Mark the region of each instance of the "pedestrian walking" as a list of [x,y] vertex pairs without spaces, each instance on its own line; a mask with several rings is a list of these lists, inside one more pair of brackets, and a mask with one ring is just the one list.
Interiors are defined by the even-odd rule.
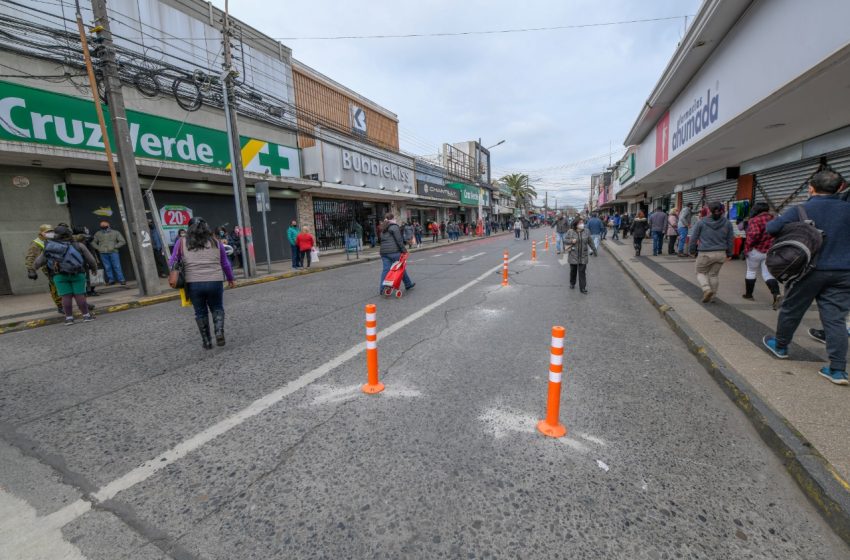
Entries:
[[163,242],[158,229],[153,220],[149,218],[148,223],[151,239],[152,248],[154,253],[155,262],[159,278],[168,278],[168,267],[166,258],[163,253]]
[[750,300],[754,299],[753,294],[759,269],[773,297],[772,305],[774,310],[778,309],[781,302],[781,295],[779,283],[770,273],[766,265],[766,255],[773,242],[773,237],[766,232],[766,226],[774,218],[765,202],[757,202],[753,206],[747,225],[744,251],[747,267],[745,279],[745,292],[742,297]]
[[693,214],[693,202],[688,202],[679,214],[677,223],[678,237],[678,250],[677,252],[679,257],[686,257],[688,256],[685,251],[685,247],[691,225]]
[[296,244],[300,254],[301,268],[310,268],[312,260],[312,253],[315,243],[315,238],[311,235],[308,227],[304,226],[296,238]]
[[[26,253],[24,262],[28,278],[34,281],[38,279],[37,269],[34,265],[35,261],[43,252],[47,241],[55,237],[54,228],[50,225],[44,224],[39,227],[39,232],[37,236],[30,244]],[[50,294],[54,304],[59,313],[64,313],[61,299],[53,282],[52,275],[47,267],[43,266],[41,269],[47,280]]]
[[530,223],[527,218],[523,217],[521,220],[522,227],[523,233],[523,239],[527,241],[529,239],[530,227]]
[[668,224],[668,216],[663,210],[661,206],[658,206],[654,212],[652,212],[648,219],[653,243],[653,256],[658,256],[662,254],[663,244],[663,240]]
[[592,241],[591,252],[594,256],[598,256],[601,246],[601,240],[602,232],[605,226],[599,218],[597,213],[593,213],[590,219],[586,222],[585,226],[589,233]]
[[600,218],[603,226],[601,234],[601,239],[604,240],[607,238],[607,231],[609,223],[609,217],[606,215],[604,215]]
[[417,246],[422,245],[423,241],[423,228],[421,224],[417,221],[418,222],[414,222],[414,236],[416,241]]
[[169,264],[173,271],[177,263],[182,263],[185,280],[185,292],[193,306],[197,326],[201,335],[203,349],[213,348],[208,315],[212,314],[215,339],[218,346],[225,345],[224,327],[225,315],[223,304],[223,282],[225,278],[231,288],[235,287],[234,275],[223,244],[215,238],[206,221],[201,217],[193,217],[189,222],[186,236],[177,240]]
[[414,234],[413,227],[408,222],[404,222],[401,228],[402,230],[404,243],[408,248],[412,248],[414,238]]
[[520,219],[516,219],[513,225],[514,229],[515,239],[519,240],[522,228],[522,223]]
[[582,294],[587,294],[586,269],[589,259],[589,251],[591,238],[582,218],[577,218],[573,223],[565,235],[565,246],[568,253],[568,263],[570,267],[570,289],[574,289],[577,278],[579,283],[579,287]]
[[52,278],[61,301],[63,312],[65,316],[65,325],[73,325],[75,320],[73,316],[73,302],[76,302],[85,322],[93,320],[86,298],[86,283],[87,271],[97,269],[97,261],[84,245],[73,240],[71,229],[65,226],[56,226],[52,240],[47,238],[44,250],[35,260],[33,264],[34,270],[45,266],[52,272]]
[[632,221],[631,216],[627,213],[623,213],[620,218],[620,228],[624,240],[627,239],[630,232]]
[[297,238],[300,232],[297,224],[297,220],[293,219],[290,223],[290,225],[287,230],[287,239],[290,245],[291,253],[291,265],[292,269],[298,269],[302,267],[301,254],[297,244]]
[[698,247],[700,251],[696,261],[696,269],[697,279],[703,292],[702,303],[710,303],[717,293],[719,285],[719,273],[725,261],[731,259],[733,252],[734,233],[731,224],[724,215],[723,205],[719,202],[712,202],[709,206],[709,215],[698,222],[690,239],[689,250],[690,254],[695,255]]
[[678,212],[676,209],[672,209],[669,214],[667,222],[667,228],[666,232],[668,240],[668,247],[667,254],[672,256],[672,255],[676,254],[676,246],[678,235]]
[[432,242],[437,243],[439,239],[439,234],[440,232],[438,224],[436,222],[432,222],[430,225],[432,237]]
[[127,244],[121,233],[111,228],[110,223],[106,220],[100,220],[100,230],[95,233],[92,241],[92,245],[98,252],[104,267],[107,285],[113,285],[117,282],[122,286],[126,286],[126,283],[121,264],[119,250]]
[[[96,261],[96,267],[90,270],[91,274],[86,274],[86,297],[94,297],[100,295],[97,292],[92,279],[97,273],[98,266],[96,252],[91,245],[91,236],[87,227],[83,226],[76,226],[72,228],[72,233],[74,241],[81,244],[86,248]],[[94,305],[89,303],[90,310],[94,309]]]
[[[382,272],[379,287],[378,294],[381,295],[383,288],[383,282],[387,274],[394,263],[399,260],[401,254],[407,252],[400,229],[394,218],[393,214],[390,213],[385,215],[385,220],[380,241],[380,248],[379,250],[382,261]],[[406,270],[404,271],[403,281],[406,291],[411,289],[416,285],[410,278]]]
[[650,229],[650,227],[643,211],[639,210],[633,220],[631,220],[630,231],[632,234],[633,240],[633,244],[635,251],[635,256],[639,257],[641,254],[642,245],[643,241]]
[[619,240],[619,233],[621,225],[621,218],[619,213],[615,213],[611,221],[612,225],[612,240]]
[[566,250],[564,246],[565,238],[566,235],[570,229],[570,227],[565,216],[561,215],[557,220],[555,225],[556,233],[556,253],[559,254]]
[[441,236],[442,239],[446,239],[447,225],[445,221],[441,221],[439,227],[440,232]]
[[[763,343],[777,358],[785,359],[789,358],[788,347],[800,322],[814,300],[817,304],[824,332],[829,364],[822,367],[818,373],[833,383],[840,385],[850,385],[846,368],[848,345],[848,334],[846,320],[850,308],[850,204],[847,200],[835,194],[846,188],[846,184],[840,173],[828,169],[817,172],[812,178],[808,189],[810,197],[802,206],[807,216],[823,234],[823,243],[816,255],[815,268],[788,287],[780,308],[775,335],[763,337]],[[786,224],[800,221],[801,216],[798,207],[793,207],[765,225],[766,232],[774,236],[779,235]]]

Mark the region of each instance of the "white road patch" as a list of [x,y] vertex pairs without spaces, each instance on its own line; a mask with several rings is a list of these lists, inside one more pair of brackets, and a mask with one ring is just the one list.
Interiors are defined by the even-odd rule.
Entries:
[[568,436],[558,439],[560,443],[578,452],[585,453],[589,451],[587,446],[581,442]]
[[414,398],[423,396],[422,395],[421,391],[409,388],[389,382],[383,392],[378,395],[385,397]]
[[439,254],[432,255],[431,259],[432,258],[437,258],[443,256],[443,254],[441,253]]
[[610,468],[607,464],[602,461],[597,459],[596,462],[600,469],[601,469],[606,472],[607,472],[611,469]]
[[355,398],[362,393],[360,385],[355,385],[344,387],[333,387],[325,385],[317,385],[312,388],[317,392],[315,397],[310,401],[309,405],[320,405],[340,403]]
[[538,419],[532,416],[508,411],[500,410],[496,408],[488,408],[477,418],[489,426],[493,430],[496,440],[504,437],[513,432],[522,433],[534,433]]
[[598,445],[604,446],[607,444],[602,439],[592,435],[586,433],[578,432],[577,431],[576,435],[581,438]]
[[[109,500],[122,491],[130,488],[148,479],[161,470],[212,440],[277,404],[289,395],[315,382],[346,362],[363,353],[366,347],[365,342],[361,342],[323,364],[270,393],[256,400],[243,409],[211,426],[132,470],[98,490],[91,496],[99,502]],[[488,270],[469,282],[380,331],[378,335],[379,340],[392,334],[406,327],[432,311],[486,279],[490,279],[492,274],[501,268],[501,264]],[[72,521],[90,509],[92,504],[84,500],[78,501],[48,516],[61,526]],[[508,262],[521,258],[523,253],[519,253]]]
[[460,263],[472,260],[480,256],[488,254],[485,252],[481,252],[476,254],[461,258],[458,262]]
[[38,518],[35,509],[26,502],[0,488],[0,558],[22,560],[82,560],[86,558],[76,546],[64,540],[61,530],[63,524],[53,516]]

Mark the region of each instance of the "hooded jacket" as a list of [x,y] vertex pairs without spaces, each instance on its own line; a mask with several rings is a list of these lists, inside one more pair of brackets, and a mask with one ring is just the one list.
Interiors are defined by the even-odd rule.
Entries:
[[695,227],[690,239],[689,250],[691,254],[696,252],[698,241],[700,253],[724,251],[728,257],[733,255],[733,242],[734,238],[733,229],[726,217],[722,216],[716,220],[710,215],[705,218],[700,220]]
[[630,229],[634,237],[639,238],[645,237],[649,230],[649,224],[646,218],[635,217],[631,223]]
[[388,226],[381,232],[380,247],[379,251],[381,255],[387,255],[407,252],[400,228],[396,222],[390,222]]

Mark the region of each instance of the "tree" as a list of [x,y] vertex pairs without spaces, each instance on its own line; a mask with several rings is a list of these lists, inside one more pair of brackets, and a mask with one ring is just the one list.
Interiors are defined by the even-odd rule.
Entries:
[[515,173],[504,176],[501,180],[505,183],[516,202],[516,207],[524,209],[528,207],[531,202],[535,199],[537,195],[536,191],[530,183],[528,175],[519,173]]

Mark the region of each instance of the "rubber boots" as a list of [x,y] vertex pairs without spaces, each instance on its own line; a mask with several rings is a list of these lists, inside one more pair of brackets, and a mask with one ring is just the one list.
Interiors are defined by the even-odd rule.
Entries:
[[773,296],[773,302],[772,306],[775,311],[780,307],[782,298],[779,283],[776,279],[772,279],[765,282]]
[[745,293],[742,297],[745,299],[751,300],[755,298],[753,298],[753,294],[756,282],[756,279],[745,279]]
[[201,336],[203,348],[208,349],[212,349],[212,343],[211,339],[209,323],[207,318],[200,319],[196,318],[196,322],[198,326]]
[[214,328],[216,343],[219,346],[225,346],[224,325],[224,321],[225,315],[224,310],[218,310],[212,312]]

